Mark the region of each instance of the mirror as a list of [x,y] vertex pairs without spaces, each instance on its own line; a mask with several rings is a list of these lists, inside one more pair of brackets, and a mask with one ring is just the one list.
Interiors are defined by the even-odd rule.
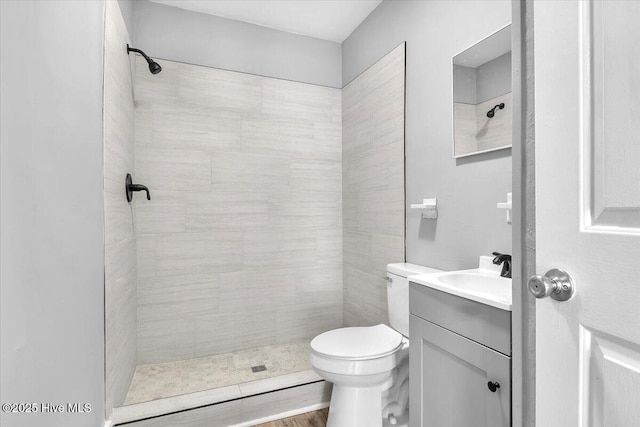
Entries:
[[511,57],[511,29],[508,25],[453,57],[453,116],[454,130],[453,157],[458,158],[508,148],[512,146]]

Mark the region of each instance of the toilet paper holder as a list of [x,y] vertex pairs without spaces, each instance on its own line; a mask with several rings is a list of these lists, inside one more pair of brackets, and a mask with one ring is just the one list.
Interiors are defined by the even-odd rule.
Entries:
[[422,209],[421,218],[424,219],[437,219],[438,215],[437,204],[437,198],[432,198],[430,199],[423,199],[423,202],[419,204],[411,204],[410,207],[412,209]]

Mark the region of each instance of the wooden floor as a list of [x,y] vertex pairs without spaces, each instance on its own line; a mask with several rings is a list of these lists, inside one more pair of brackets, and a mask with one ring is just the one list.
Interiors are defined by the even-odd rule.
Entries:
[[296,416],[258,425],[254,427],[325,427],[328,414],[328,408],[321,410],[307,413]]

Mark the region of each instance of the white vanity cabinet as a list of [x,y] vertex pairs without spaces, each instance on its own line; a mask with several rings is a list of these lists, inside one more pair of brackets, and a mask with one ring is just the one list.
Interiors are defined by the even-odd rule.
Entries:
[[414,283],[410,283],[410,409],[410,427],[511,427],[511,312],[497,308]]

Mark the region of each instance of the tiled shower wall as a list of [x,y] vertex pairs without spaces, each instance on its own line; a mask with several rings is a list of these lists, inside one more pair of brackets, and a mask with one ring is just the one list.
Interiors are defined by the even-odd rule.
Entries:
[[358,326],[388,323],[386,287],[386,264],[405,261],[404,188],[404,123],[405,101],[405,46],[404,42],[344,87],[342,96],[343,120],[343,161],[344,319],[346,326]]
[[136,114],[136,160],[134,180],[151,188],[151,202],[138,193],[135,197],[138,271],[138,363],[164,362],[304,339],[343,325],[342,283],[342,157],[341,91],[335,89],[161,60],[163,72],[151,76],[144,61],[138,57],[135,88]]
[[[507,93],[475,105],[460,103],[454,103],[455,127],[455,138],[456,154],[463,154],[486,150],[510,145],[512,136],[512,110],[511,93]],[[504,109],[498,111],[493,118],[486,117],[487,111],[500,103],[505,103]]]
[[136,365],[136,243],[134,231],[134,214],[132,205],[127,202],[124,189],[126,173],[134,171],[134,108],[132,71],[134,65],[126,51],[126,44],[131,43],[117,2],[109,1],[106,3],[105,32],[104,77],[104,190],[105,216],[105,275],[106,405],[107,417],[113,407],[122,406]]

